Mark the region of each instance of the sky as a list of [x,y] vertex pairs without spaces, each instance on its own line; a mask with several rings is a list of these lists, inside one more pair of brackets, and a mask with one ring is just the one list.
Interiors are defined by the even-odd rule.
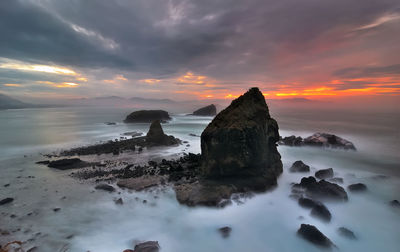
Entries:
[[323,100],[345,99],[350,100],[397,101],[400,93],[400,0],[249,0],[245,1],[229,0],[100,0],[96,1],[74,0],[0,0],[0,93],[21,97],[41,99],[69,99],[108,96],[163,98],[182,100],[233,99],[249,88],[255,86],[259,87],[267,99],[280,99],[301,98]]

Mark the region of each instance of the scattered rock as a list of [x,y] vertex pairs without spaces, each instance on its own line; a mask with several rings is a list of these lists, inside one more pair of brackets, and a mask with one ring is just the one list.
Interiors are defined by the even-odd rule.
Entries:
[[119,205],[123,205],[123,201],[122,198],[118,198],[120,199],[115,200],[115,204]]
[[308,172],[310,171],[310,167],[302,162],[301,160],[297,160],[299,161],[295,161],[292,165],[290,169],[290,172]]
[[60,208],[54,208],[53,211],[56,212],[60,211],[62,209]]
[[156,120],[158,120],[162,122],[164,122],[168,121],[172,119],[169,115],[168,112],[161,110],[141,110],[139,111],[135,111],[128,115],[124,121],[126,123],[150,123]]
[[298,200],[298,204],[303,207],[306,208],[310,208],[310,209],[314,207],[314,206],[318,204],[319,203],[313,200],[308,198],[300,197]]
[[292,185],[292,193],[300,196],[304,195],[313,199],[324,200],[347,201],[348,197],[346,191],[340,186],[336,184],[328,182],[324,180],[320,180],[318,183],[314,177],[310,176],[311,177],[303,177],[300,183]]
[[191,133],[190,132],[189,136],[198,137],[199,137],[201,136]]
[[311,216],[318,218],[326,222],[330,222],[331,218],[331,214],[329,210],[326,207],[326,206],[321,203],[318,203],[314,205],[311,212]]
[[216,114],[216,106],[213,104],[212,104],[205,107],[199,109],[195,111],[194,111],[192,115],[201,116],[215,116]]
[[9,187],[11,185],[9,184],[5,184],[4,187]]
[[218,230],[220,234],[221,234],[223,238],[227,238],[229,237],[232,230],[232,228],[228,226],[224,226],[226,227],[219,228]]
[[337,230],[339,234],[340,235],[349,239],[356,240],[354,239],[358,239],[357,238],[354,233],[354,232],[344,227],[341,227]]
[[99,184],[95,186],[95,189],[100,190],[102,190],[110,192],[114,192],[115,190],[116,189],[112,186],[107,184]]
[[76,169],[90,166],[93,164],[80,160],[82,159],[77,158],[73,158],[71,159],[63,159],[52,161],[51,160],[48,164],[48,167],[61,170]]
[[112,125],[116,125],[116,122],[105,122],[104,124],[111,126]]
[[5,198],[1,200],[0,201],[0,205],[3,205],[8,204],[14,201],[14,198],[13,198],[7,197],[9,198]]
[[333,169],[331,168],[327,168],[329,169],[323,169],[319,170],[315,173],[315,177],[319,179],[328,179],[333,178],[334,174]]
[[146,139],[147,143],[155,145],[168,145],[166,146],[180,144],[181,141],[172,136],[165,135],[159,120],[158,120],[151,122],[150,128],[146,136]]
[[344,182],[343,178],[338,177],[334,177],[334,178],[329,179],[329,181],[334,183],[338,183],[342,184]]
[[305,224],[301,224],[301,226],[297,232],[297,234],[306,240],[318,246],[320,246],[326,248],[330,248],[334,245],[328,237],[327,237],[314,226],[313,225]]
[[136,245],[135,244],[134,252],[159,252],[160,248],[159,243],[156,241],[148,241],[146,242],[140,243]]
[[119,180],[117,183],[118,186],[122,188],[126,188],[131,189],[137,191],[139,191],[161,184],[161,179],[163,179],[159,176],[142,176],[142,177],[123,179]]
[[362,192],[367,190],[367,186],[365,184],[361,183],[355,183],[357,184],[352,184],[348,186],[348,189],[353,192]]
[[400,208],[400,202],[397,200],[392,200],[391,202],[390,200],[390,204],[393,208],[394,207]]

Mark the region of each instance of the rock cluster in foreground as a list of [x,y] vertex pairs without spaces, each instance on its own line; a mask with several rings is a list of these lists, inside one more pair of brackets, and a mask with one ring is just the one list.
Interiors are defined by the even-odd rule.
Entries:
[[293,135],[288,137],[280,138],[279,145],[294,146],[305,146],[320,147],[337,149],[352,150],[356,150],[356,149],[353,143],[345,139],[340,137],[333,134],[325,133],[316,133],[304,139],[298,135],[297,137]]

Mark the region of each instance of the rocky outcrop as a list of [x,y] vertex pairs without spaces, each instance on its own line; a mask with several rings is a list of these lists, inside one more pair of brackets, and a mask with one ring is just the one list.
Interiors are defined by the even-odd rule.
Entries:
[[194,111],[192,115],[199,116],[215,116],[216,114],[216,106],[213,104],[206,106],[199,109],[195,111]]
[[166,146],[179,144],[181,140],[176,139],[175,137],[171,136],[165,134],[162,128],[159,120],[155,120],[157,121],[153,121],[147,134],[145,139],[148,144],[153,145],[162,145]]
[[308,172],[310,171],[310,167],[302,162],[301,160],[297,160],[299,161],[295,161],[292,165],[290,169],[290,172]]
[[206,128],[201,135],[201,147],[203,163],[202,168],[204,176],[210,178],[240,177],[245,178],[251,176],[265,176],[271,178],[276,178],[282,171],[282,164],[280,155],[276,148],[276,144],[279,139],[278,124],[274,119],[270,117],[268,107],[262,94],[258,88],[252,88],[243,95],[233,101],[227,108],[220,112]]
[[313,177],[303,177],[300,183],[292,186],[292,192],[294,195],[299,197],[306,196],[313,199],[322,200],[345,201],[349,200],[347,194],[343,187],[333,183],[328,182],[324,180],[318,181]]
[[339,149],[350,150],[356,150],[356,149],[353,143],[347,140],[333,134],[325,133],[316,133],[311,136],[307,137],[303,139],[302,137],[293,135],[291,136],[280,138],[279,145],[294,146],[308,146],[319,147]]
[[139,111],[135,111],[128,115],[124,121],[126,123],[150,123],[156,120],[158,120],[162,122],[165,122],[171,120],[171,118],[168,113],[168,112],[161,110],[141,110]]
[[301,226],[297,232],[297,234],[306,240],[318,246],[320,246],[326,248],[330,248],[334,245],[331,240],[327,237],[314,226],[312,225],[305,224],[301,224]]

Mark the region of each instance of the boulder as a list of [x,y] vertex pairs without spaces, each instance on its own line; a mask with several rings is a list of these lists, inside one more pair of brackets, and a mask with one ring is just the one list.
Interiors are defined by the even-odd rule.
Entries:
[[126,123],[150,123],[156,120],[158,120],[162,122],[165,122],[171,120],[171,118],[168,113],[168,112],[161,110],[141,110],[139,111],[135,111],[128,115],[124,121]]
[[327,168],[329,169],[323,169],[319,170],[315,173],[315,177],[319,179],[328,179],[333,178],[334,174],[333,169],[331,168]]
[[347,140],[332,134],[324,133],[316,133],[304,139],[303,143],[307,146],[313,146],[331,148],[336,148],[348,150],[356,150],[354,144]]
[[331,214],[329,210],[328,210],[326,206],[319,202],[318,203],[314,205],[311,211],[311,216],[315,217],[322,220],[322,221],[329,222],[330,222],[331,218]]
[[343,184],[344,181],[343,178],[338,177],[334,177],[334,178],[329,179],[330,182]]
[[227,238],[229,237],[232,230],[232,228],[228,226],[224,226],[226,227],[219,228],[218,230],[223,238]]
[[216,114],[216,106],[213,104],[206,106],[199,109],[195,111],[194,111],[192,115],[201,116],[215,116]]
[[313,200],[308,198],[300,197],[298,200],[298,204],[303,207],[306,208],[310,208],[310,209],[314,207],[314,206],[318,204],[319,203]]
[[160,248],[159,243],[156,241],[149,241],[141,243],[135,245],[134,249],[134,252],[159,252]]
[[181,140],[174,138],[176,137],[166,135],[163,130],[159,120],[156,120],[151,123],[149,130],[146,136],[146,142],[151,145],[166,145],[166,146],[179,144]]
[[326,248],[330,248],[334,245],[331,240],[327,237],[314,226],[313,225],[305,224],[301,224],[301,226],[297,232],[298,235],[308,241],[318,246]]
[[282,173],[282,166],[281,157],[277,149],[276,144],[279,139],[278,126],[277,122],[270,116],[268,108],[263,95],[258,88],[251,88],[248,92],[233,101],[227,108],[220,112],[206,128],[201,135],[202,167],[202,172],[203,176],[216,179],[230,177],[238,177],[245,178],[251,176],[265,176],[271,178],[275,178]]
[[91,164],[92,163],[85,162],[78,158],[73,158],[69,159],[63,159],[51,161],[48,163],[48,167],[61,170],[76,169],[90,166]]
[[348,199],[347,194],[343,187],[339,186],[339,185],[322,180],[317,182],[314,177],[310,176],[311,177],[303,177],[300,183],[292,185],[292,192],[295,194],[304,194],[308,197],[313,199],[322,200],[347,201]]
[[290,169],[290,172],[308,172],[310,171],[310,167],[302,162],[301,160],[297,160],[299,161],[295,161],[292,165]]
[[99,184],[95,186],[95,189],[100,190],[102,190],[110,192],[114,192],[115,190],[116,189],[112,186],[107,184]]
[[349,239],[356,240],[354,239],[358,239],[357,238],[354,233],[354,232],[344,227],[341,227],[337,230],[339,234],[340,235]]
[[367,186],[365,184],[361,183],[355,183],[357,184],[352,184],[348,186],[348,189],[352,192],[362,192],[367,190]]

